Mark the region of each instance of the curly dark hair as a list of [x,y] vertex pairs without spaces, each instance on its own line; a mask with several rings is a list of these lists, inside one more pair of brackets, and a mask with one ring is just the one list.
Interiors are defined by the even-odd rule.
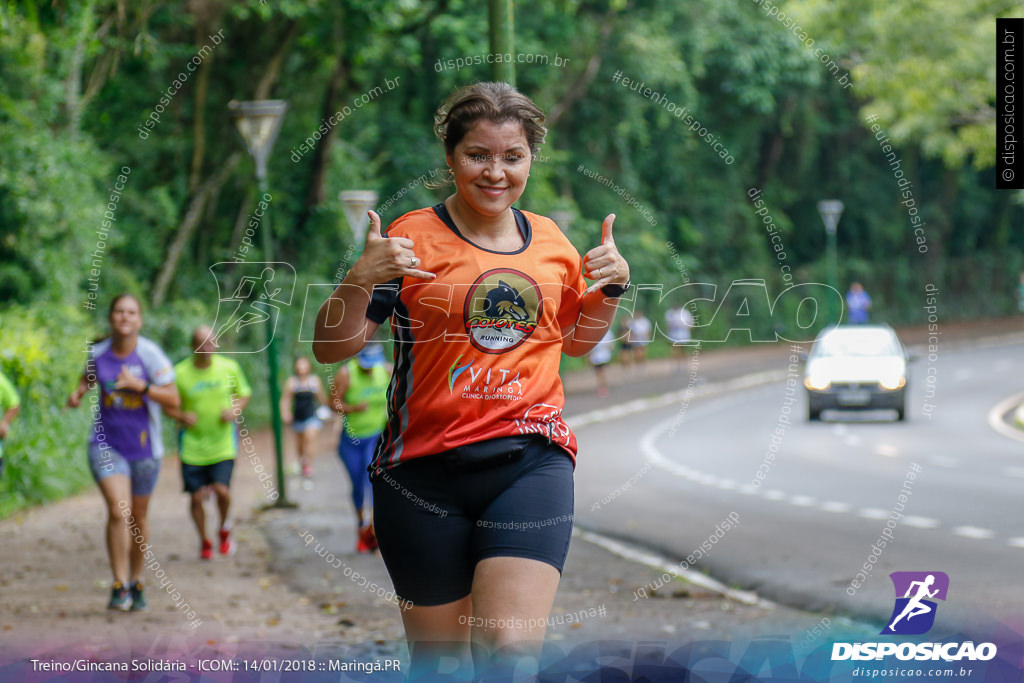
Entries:
[[509,121],[518,122],[522,125],[531,153],[535,157],[544,140],[547,130],[543,124],[545,116],[542,110],[529,98],[507,83],[501,82],[481,82],[461,88],[451,95],[437,111],[435,118],[435,132],[444,144],[446,152],[451,154],[468,131],[481,119],[502,123]]

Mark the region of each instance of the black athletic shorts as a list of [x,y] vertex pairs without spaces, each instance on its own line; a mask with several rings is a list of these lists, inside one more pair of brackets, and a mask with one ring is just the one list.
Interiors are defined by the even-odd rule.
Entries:
[[570,542],[574,504],[572,463],[565,450],[541,437],[532,437],[518,459],[505,459],[489,466],[467,467],[451,462],[446,454],[419,457],[388,470],[371,473],[374,509],[374,526],[381,554],[399,597],[421,607],[449,603],[470,595],[476,563],[488,557],[520,557],[542,561],[562,571]]
[[184,485],[184,491],[188,493],[194,493],[203,487],[215,483],[220,483],[229,487],[235,460],[231,458],[209,465],[193,465],[182,462],[182,474]]

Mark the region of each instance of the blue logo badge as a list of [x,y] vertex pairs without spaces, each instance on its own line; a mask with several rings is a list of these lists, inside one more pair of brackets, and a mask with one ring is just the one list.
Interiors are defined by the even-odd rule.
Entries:
[[933,625],[936,614],[937,600],[945,601],[949,584],[949,576],[943,572],[935,571],[905,571],[891,573],[890,577],[893,582],[896,597],[893,611],[887,626],[880,633],[884,635],[918,635],[926,633]]

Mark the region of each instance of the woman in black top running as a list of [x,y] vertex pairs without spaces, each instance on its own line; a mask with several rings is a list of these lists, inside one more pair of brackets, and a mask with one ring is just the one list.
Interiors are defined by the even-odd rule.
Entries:
[[284,422],[291,425],[296,434],[296,445],[302,476],[308,479],[312,477],[311,458],[315,447],[316,437],[322,424],[317,415],[317,408],[328,403],[320,379],[311,373],[310,361],[304,357],[298,357],[295,361],[294,368],[295,374],[286,381],[281,401],[281,411]]

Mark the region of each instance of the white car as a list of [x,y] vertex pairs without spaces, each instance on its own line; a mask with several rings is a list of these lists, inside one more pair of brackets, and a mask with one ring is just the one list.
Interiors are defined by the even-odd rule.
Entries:
[[809,421],[819,421],[823,410],[866,410],[887,409],[894,410],[899,421],[905,420],[908,355],[893,329],[886,325],[843,325],[827,328],[818,335],[807,358],[804,382],[807,392]]

